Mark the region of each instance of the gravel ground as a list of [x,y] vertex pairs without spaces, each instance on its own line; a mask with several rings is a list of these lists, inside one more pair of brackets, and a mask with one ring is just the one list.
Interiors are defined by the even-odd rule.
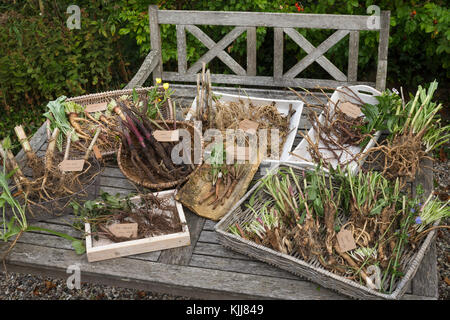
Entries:
[[[47,278],[25,274],[11,273],[10,271],[7,276],[5,273],[0,273],[0,300],[107,300],[186,300],[186,297],[172,296],[164,294],[156,294],[151,292],[98,285],[82,283],[79,290],[68,288],[65,280]],[[438,257],[437,261],[439,278],[439,299],[444,300],[450,300],[450,231],[447,229],[440,229],[436,238],[437,252]],[[449,170],[450,160],[443,163],[435,163],[435,179],[439,192],[444,196],[450,192],[450,175]],[[448,225],[450,218],[444,223]]]
[[[437,233],[436,243],[437,251],[437,261],[439,280],[439,300],[450,300],[450,229],[440,229]],[[435,181],[437,189],[442,200],[447,199],[450,192],[450,174],[449,169],[450,165],[450,161],[440,163],[436,162],[434,166],[435,170]],[[449,225],[450,219],[448,219],[441,224]]]
[[79,290],[75,289],[69,289],[66,284],[66,280],[54,279],[26,274],[21,274],[8,272],[6,277],[4,272],[0,276],[0,300],[187,300],[188,298],[153,293],[144,291],[90,284],[86,283],[81,283],[81,287]]

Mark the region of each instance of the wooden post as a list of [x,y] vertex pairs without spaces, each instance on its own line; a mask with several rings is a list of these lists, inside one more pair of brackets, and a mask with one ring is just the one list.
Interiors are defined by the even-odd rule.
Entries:
[[178,64],[178,73],[183,74],[185,74],[187,70],[187,64],[186,43],[186,37],[185,26],[183,25],[176,25],[177,37],[177,50],[178,58],[177,56]]
[[282,78],[283,74],[283,51],[284,33],[282,28],[276,28],[278,27],[274,28],[274,68],[273,66],[274,72],[274,78],[278,78],[278,79]]
[[161,43],[160,30],[158,22],[158,7],[155,5],[149,5],[149,16],[150,34],[151,46],[152,50],[158,50],[157,59],[159,62],[155,68],[153,72],[153,80],[156,84],[156,78],[162,78],[163,67],[162,66],[162,52]]
[[350,32],[349,41],[349,50],[348,67],[347,78],[348,76],[348,81],[357,81],[358,60],[359,52],[359,31],[352,31]]
[[377,68],[376,85],[376,89],[380,91],[384,90],[386,86],[387,68],[388,49],[389,41],[390,16],[390,11],[382,11],[380,18],[380,34],[379,38],[378,61]]
[[257,46],[256,27],[248,27],[247,30],[247,75],[250,76],[256,76],[257,56]]

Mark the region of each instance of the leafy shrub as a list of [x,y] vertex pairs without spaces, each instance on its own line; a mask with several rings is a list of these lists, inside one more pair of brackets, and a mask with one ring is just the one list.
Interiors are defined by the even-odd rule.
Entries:
[[[449,11],[445,2],[440,0],[423,2],[398,0],[394,1],[350,0],[305,0],[301,1],[243,0],[218,1],[200,0],[191,1],[183,0],[117,0],[83,0],[76,3],[82,9],[81,30],[69,30],[66,26],[67,14],[66,9],[73,1],[33,0],[6,4],[0,3],[0,76],[0,137],[10,134],[13,125],[24,122],[32,130],[42,122],[43,105],[61,95],[71,96],[121,88],[129,81],[150,49],[150,42],[148,18],[148,4],[159,4],[160,9],[234,11],[286,12],[352,14],[367,14],[366,8],[373,4],[391,12],[388,75],[388,86],[402,86],[412,92],[419,84],[437,79],[444,93],[449,89],[444,86],[450,74],[450,44]],[[360,40],[358,80],[373,80],[378,48],[377,34],[373,32],[361,32]],[[273,71],[273,30],[257,27],[258,75],[271,75]],[[161,29],[164,65],[168,70],[176,70],[177,63],[175,27],[163,25]],[[343,40],[325,54],[340,70],[347,70],[347,41]],[[307,55],[291,40],[285,35],[285,70]],[[226,49],[236,61],[245,67],[246,61],[246,38],[245,33]],[[192,64],[207,50],[201,43],[188,33],[188,63]],[[315,47],[333,32],[326,30],[299,30]],[[215,41],[221,39],[232,27],[200,26]],[[327,75],[321,67],[314,63],[302,73],[303,77],[319,77]],[[230,72],[218,59],[214,59],[209,66],[214,72]],[[39,1],[43,4],[44,14],[40,15]]]

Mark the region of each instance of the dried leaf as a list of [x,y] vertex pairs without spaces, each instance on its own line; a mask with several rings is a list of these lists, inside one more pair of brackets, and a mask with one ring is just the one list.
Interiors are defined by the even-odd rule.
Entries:
[[45,281],[45,285],[46,289],[51,289],[56,287],[56,284],[55,284],[50,281]]
[[444,280],[449,287],[450,285],[450,279],[447,277],[445,277]]
[[447,162],[448,158],[447,160],[447,157],[445,150],[445,147],[441,147],[439,153],[440,161],[443,162]]

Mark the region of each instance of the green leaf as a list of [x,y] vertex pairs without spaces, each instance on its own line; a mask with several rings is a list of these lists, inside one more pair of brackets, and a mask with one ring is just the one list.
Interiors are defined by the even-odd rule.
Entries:
[[74,249],[76,253],[76,254],[80,255],[84,254],[86,250],[84,245],[83,241],[79,240],[73,240],[71,244]]

